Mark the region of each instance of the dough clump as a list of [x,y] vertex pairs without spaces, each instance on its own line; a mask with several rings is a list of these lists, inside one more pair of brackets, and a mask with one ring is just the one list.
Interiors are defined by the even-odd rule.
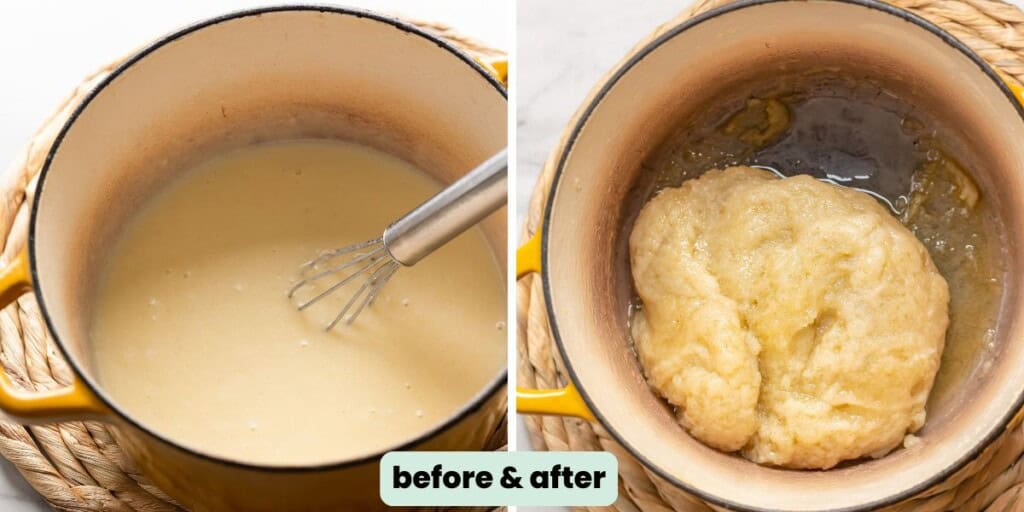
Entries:
[[632,331],[640,361],[653,388],[677,408],[678,421],[701,441],[722,451],[738,451],[754,462],[794,468],[829,468],[844,460],[885,455],[925,423],[925,405],[940,363],[948,320],[949,290],[921,242],[878,202],[866,194],[804,176],[781,179],[767,171],[745,167],[711,171],[676,188],[663,190],[644,206],[629,237],[632,274],[643,305],[633,318]]

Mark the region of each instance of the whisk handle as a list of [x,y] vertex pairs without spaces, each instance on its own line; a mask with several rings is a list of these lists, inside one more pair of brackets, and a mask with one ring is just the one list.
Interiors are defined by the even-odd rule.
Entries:
[[503,149],[482,164],[389,226],[384,232],[383,241],[386,248],[395,260],[406,266],[412,265],[505,204],[507,199],[507,150]]

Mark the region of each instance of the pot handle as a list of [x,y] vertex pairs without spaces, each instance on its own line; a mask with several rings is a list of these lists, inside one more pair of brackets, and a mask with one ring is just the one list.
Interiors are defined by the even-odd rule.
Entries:
[[542,236],[540,228],[521,246],[516,250],[516,270],[517,280],[531,273],[541,273],[541,242]]
[[[21,422],[32,423],[42,423],[71,420],[94,419],[107,414],[107,408],[92,393],[76,374],[74,383],[67,388],[31,393],[16,389],[5,371],[0,368],[0,409],[10,417]],[[32,290],[32,286],[27,249],[22,249],[11,263],[0,271],[0,308],[8,306],[23,294]]]
[[507,57],[503,56],[499,57],[490,57],[476,56],[472,59],[481,66],[498,80],[505,86],[508,87],[508,62]]
[[1017,85],[1017,83],[1008,78],[1000,72],[1001,77],[1006,85],[1010,89],[1014,96],[1016,100],[1024,106],[1024,87]]
[[518,413],[563,416],[569,416],[591,421],[596,420],[579,393],[574,384],[570,382],[566,387],[559,389],[545,390],[516,387],[516,408]]
[[[542,390],[517,387],[516,392],[516,410],[520,413],[568,416],[576,417],[590,421],[596,420],[573,383],[571,381],[565,388],[550,390]],[[541,231],[538,229],[527,242],[517,249],[516,256],[516,267],[517,279],[521,278],[530,273],[539,273],[541,269]]]

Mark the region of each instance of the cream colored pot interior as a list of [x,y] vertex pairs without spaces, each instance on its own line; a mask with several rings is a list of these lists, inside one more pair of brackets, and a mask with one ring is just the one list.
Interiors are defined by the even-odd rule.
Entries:
[[[37,286],[59,338],[89,378],[86,330],[90,281],[118,224],[158,187],[191,162],[219,149],[266,140],[305,137],[346,139],[366,143],[405,158],[444,182],[450,182],[506,145],[506,101],[500,89],[473,65],[433,40],[387,22],[359,15],[311,10],[272,11],[221,21],[182,35],[141,57],[95,96],[66,133],[43,181],[32,249],[38,272]],[[506,236],[504,212],[489,217],[484,228],[504,269]]]
[[[563,166],[546,229],[545,271],[557,333],[576,379],[598,416],[629,446],[655,469],[716,502],[746,508],[801,510],[835,510],[875,503],[917,489],[972,455],[984,438],[998,432],[1024,389],[1024,351],[1018,292],[1024,212],[1024,126],[1014,104],[978,65],[934,33],[890,13],[857,4],[815,0],[751,5],[712,17],[672,36],[632,66],[598,103],[580,131]],[[627,325],[630,284],[623,234],[636,207],[635,190],[642,160],[678,122],[707,109],[710,101],[732,87],[810,64],[876,80],[918,108],[930,113],[955,135],[983,192],[993,202],[1003,222],[1005,256],[1008,268],[993,361],[968,361],[981,369],[963,382],[948,401],[930,412],[920,447],[895,452],[879,460],[860,462],[825,471],[792,471],[759,466],[737,456],[720,453],[694,440],[677,424],[671,410],[648,388],[634,355]]]

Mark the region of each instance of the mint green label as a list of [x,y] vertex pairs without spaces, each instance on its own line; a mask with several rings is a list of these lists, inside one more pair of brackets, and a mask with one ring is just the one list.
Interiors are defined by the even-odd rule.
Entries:
[[380,466],[380,494],[383,502],[391,506],[607,506],[615,501],[618,493],[617,460],[608,452],[390,452],[383,457]]

